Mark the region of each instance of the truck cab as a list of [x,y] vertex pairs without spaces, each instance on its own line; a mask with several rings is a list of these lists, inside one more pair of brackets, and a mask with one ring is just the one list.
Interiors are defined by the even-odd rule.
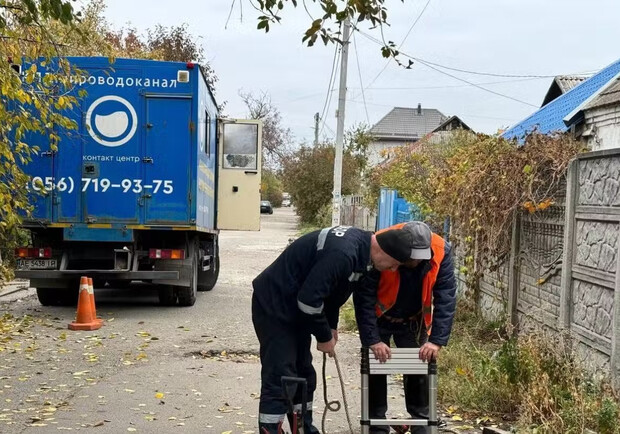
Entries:
[[[29,191],[34,210],[23,222],[32,235],[32,245],[17,249],[17,277],[29,279],[43,305],[75,304],[81,275],[93,277],[96,288],[105,285],[123,287],[136,280],[157,284],[161,304],[190,306],[195,303],[197,291],[210,291],[216,284],[220,267],[218,239],[219,230],[260,230],[261,121],[222,119],[213,95],[199,64],[118,58],[113,62],[103,57],[76,57],[67,59],[74,68],[71,78],[72,88],[59,90],[76,97],[77,103],[62,113],[75,122],[76,130],[59,131],[61,140],[56,150],[43,136],[30,137],[28,143],[41,149],[23,169],[30,176]],[[53,72],[54,62],[37,67],[42,75]]]

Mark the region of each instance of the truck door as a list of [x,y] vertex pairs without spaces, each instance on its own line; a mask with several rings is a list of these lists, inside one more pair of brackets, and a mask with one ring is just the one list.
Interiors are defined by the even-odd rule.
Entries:
[[220,126],[220,140],[218,152],[218,165],[217,220],[218,229],[243,230],[260,230],[260,203],[262,122],[251,120],[222,120]]
[[140,138],[140,127],[142,123],[140,106],[141,102],[140,95],[130,88],[117,88],[115,86],[99,84],[105,80],[112,83],[121,78],[134,80],[139,77],[139,70],[127,69],[117,69],[111,77],[109,69],[90,69],[91,78],[97,78],[97,84],[87,87],[88,95],[83,99],[82,155],[76,152],[59,152],[57,160],[60,173],[73,173],[77,168],[81,168],[81,173],[75,174],[82,179],[78,186],[81,197],[81,213],[74,216],[72,207],[67,206],[70,197],[62,198],[58,216],[61,221],[74,221],[80,217],[84,223],[139,223],[139,213],[136,205],[141,179]]
[[145,224],[189,223],[190,215],[190,194],[189,183],[191,167],[192,143],[192,101],[191,96],[171,96],[147,96],[147,109],[146,142],[144,158],[145,173],[142,196],[146,214]]

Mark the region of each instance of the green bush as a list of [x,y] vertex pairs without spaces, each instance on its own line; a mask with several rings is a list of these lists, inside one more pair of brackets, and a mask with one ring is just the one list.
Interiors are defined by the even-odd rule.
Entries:
[[283,193],[282,182],[278,178],[275,173],[267,169],[263,169],[262,173],[261,188],[261,199],[270,201],[273,207],[280,207],[282,203],[283,197]]
[[[320,145],[316,147],[302,147],[290,158],[283,163],[283,179],[286,191],[290,193],[298,214],[302,223],[309,223],[318,226],[323,226],[319,221],[325,222],[325,207],[330,205],[332,201],[334,156],[334,147],[327,145]],[[349,151],[345,151],[343,156],[342,181],[341,195],[353,194],[360,189],[360,160]]]

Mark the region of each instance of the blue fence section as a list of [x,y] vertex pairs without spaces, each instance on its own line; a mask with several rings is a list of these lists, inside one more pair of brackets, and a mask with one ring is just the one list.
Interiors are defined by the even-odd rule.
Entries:
[[393,189],[382,188],[380,194],[378,216],[377,230],[383,229],[398,223],[402,223],[414,220],[422,220],[423,216],[418,206],[408,202]]
[[[382,188],[380,194],[378,207],[377,230],[380,230],[396,224],[415,220],[424,221],[425,217],[418,206],[408,202],[394,189]],[[442,227],[431,227],[431,229],[437,233],[443,233],[444,237],[447,237],[450,231],[450,219],[446,218]]]

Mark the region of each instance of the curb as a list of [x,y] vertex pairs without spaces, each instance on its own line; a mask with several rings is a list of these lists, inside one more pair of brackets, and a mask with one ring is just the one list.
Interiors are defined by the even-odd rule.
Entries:
[[5,292],[1,292],[0,295],[0,299],[4,298],[5,297],[21,291],[28,291],[29,287],[27,284],[26,286],[22,286]]
[[506,431],[498,428],[488,427],[484,427],[482,431],[482,434],[512,434],[508,431]]

